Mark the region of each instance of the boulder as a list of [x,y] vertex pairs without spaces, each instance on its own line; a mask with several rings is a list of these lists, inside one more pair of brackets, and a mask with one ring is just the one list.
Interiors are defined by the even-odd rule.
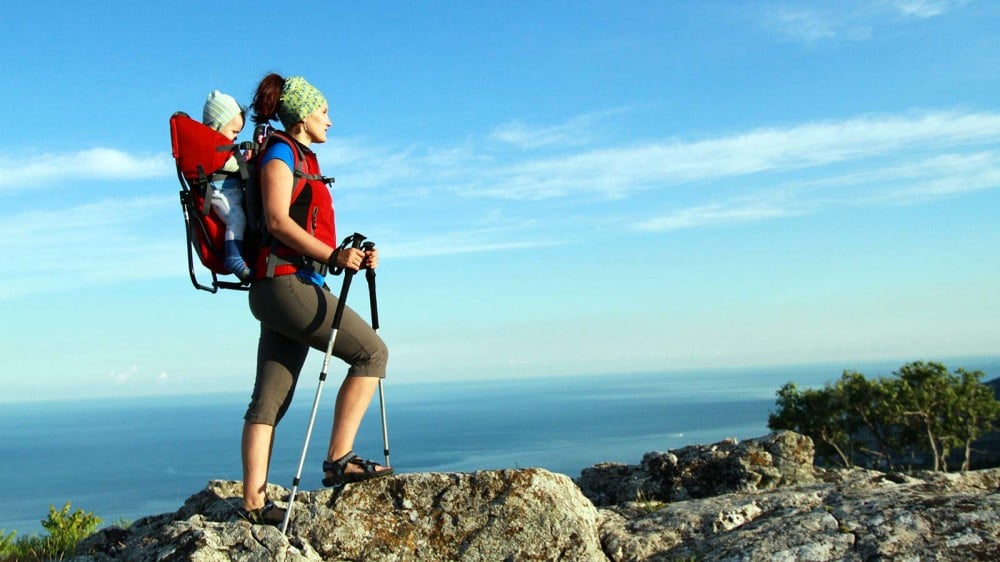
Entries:
[[918,477],[890,476],[874,471],[855,469],[823,473],[816,483],[758,492],[739,492],[666,504],[633,503],[602,510],[601,538],[605,553],[614,562],[689,560],[760,562],[907,560],[965,561],[970,560],[1000,560],[1000,468],[964,474],[923,474]]
[[[141,519],[126,530],[112,526],[82,541],[76,560],[97,562],[110,560],[277,561],[335,560],[340,561],[460,560],[469,562],[537,560],[605,561],[598,538],[598,512],[568,477],[539,469],[523,469],[461,473],[424,473],[399,475],[344,487],[297,493],[287,539],[276,527],[250,524],[235,517],[242,495],[241,482],[215,481],[189,499],[176,513]],[[288,490],[271,485],[268,496],[287,499]]]
[[[1000,560],[1000,468],[960,473],[889,474],[860,468],[827,470],[812,467],[812,440],[788,431],[740,442],[731,440],[644,455],[639,465],[603,463],[584,470],[577,481],[538,468],[467,473],[423,473],[392,476],[335,490],[299,492],[287,539],[276,527],[251,525],[234,516],[241,503],[241,482],[213,481],[173,513],[142,518],[127,529],[109,527],[82,541],[76,562],[135,561],[468,561],[607,561],[622,562],[696,560],[755,562],[759,561]],[[274,499],[287,498],[288,490],[271,485],[267,494]]]
[[734,492],[749,492],[773,489],[778,487],[809,483],[815,480],[813,463],[814,449],[812,439],[790,431],[777,431],[766,436],[741,442],[731,438],[711,445],[694,445],[666,452],[647,452],[638,466],[618,463],[603,463],[583,470],[577,482],[586,496],[599,506],[615,505],[638,500],[652,500],[669,502],[708,497]]

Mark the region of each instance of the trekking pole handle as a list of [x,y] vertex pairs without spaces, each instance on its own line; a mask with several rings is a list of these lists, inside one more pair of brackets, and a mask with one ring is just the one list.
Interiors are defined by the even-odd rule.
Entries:
[[[379,327],[375,280],[376,274],[374,267],[366,269],[366,278],[369,288],[371,319],[373,329],[377,331]],[[375,250],[375,242],[368,241],[363,244],[363,250],[367,252]]]
[[[354,233],[344,239],[340,245],[334,250],[328,259],[329,272],[335,275],[339,275],[345,268],[338,267],[336,264],[337,257],[342,250],[349,248],[360,249],[363,241],[367,238],[365,236],[359,233]],[[350,270],[353,274],[354,270]]]
[[345,239],[342,245],[345,246],[350,242],[351,247],[357,249],[361,249],[364,241],[366,240],[366,236],[356,232]]
[[[351,280],[356,271],[352,269],[346,269],[340,297],[338,301],[333,321],[333,330],[339,329],[346,303],[346,298],[351,282]],[[349,246],[355,249],[360,249],[365,238],[363,234],[355,233],[343,241],[340,247],[342,249]]]

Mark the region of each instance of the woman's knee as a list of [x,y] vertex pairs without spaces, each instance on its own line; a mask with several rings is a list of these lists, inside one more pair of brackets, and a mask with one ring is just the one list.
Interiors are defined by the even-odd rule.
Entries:
[[246,422],[265,425],[276,426],[278,422],[283,414],[280,409],[267,404],[251,402],[244,416]]
[[349,362],[351,366],[347,376],[355,376],[385,378],[389,355],[387,347],[382,339],[376,335],[364,348],[364,352],[357,355]]

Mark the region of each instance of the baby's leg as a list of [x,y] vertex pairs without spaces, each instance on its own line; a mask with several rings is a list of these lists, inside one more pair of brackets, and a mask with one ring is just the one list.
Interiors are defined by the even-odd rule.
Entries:
[[226,225],[225,240],[225,257],[224,264],[228,270],[244,281],[249,280],[251,275],[250,270],[242,255],[242,244],[246,223],[246,218],[241,205],[242,191],[239,180],[235,179],[227,179],[219,189],[212,189],[211,199],[212,207]]

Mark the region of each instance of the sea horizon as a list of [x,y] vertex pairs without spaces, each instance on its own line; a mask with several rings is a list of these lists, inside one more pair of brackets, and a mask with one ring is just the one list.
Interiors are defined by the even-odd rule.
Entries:
[[[535,377],[523,379],[385,384],[387,421],[392,465],[399,472],[455,472],[536,467],[578,478],[581,470],[602,462],[640,463],[643,453],[735,438],[743,440],[768,434],[767,415],[774,407],[776,391],[789,380],[804,388],[836,381],[844,370],[858,370],[870,378],[888,376],[906,362],[866,362],[840,368],[829,364],[707,369],[656,373]],[[147,396],[128,398],[65,400],[6,403],[0,414],[0,474],[5,485],[5,509],[0,518],[0,529],[23,536],[44,531],[40,523],[51,505],[94,512],[103,519],[102,526],[174,511],[212,479],[241,480],[239,440],[248,393],[216,393],[204,395]],[[304,376],[288,414],[278,429],[269,481],[289,488],[298,463],[316,384]],[[299,489],[321,488],[319,466],[326,451],[336,383],[327,381]],[[355,449],[361,456],[383,462],[380,407],[376,395],[360,430]],[[984,382],[1000,376],[1000,356],[941,360],[950,369],[983,370]]]

